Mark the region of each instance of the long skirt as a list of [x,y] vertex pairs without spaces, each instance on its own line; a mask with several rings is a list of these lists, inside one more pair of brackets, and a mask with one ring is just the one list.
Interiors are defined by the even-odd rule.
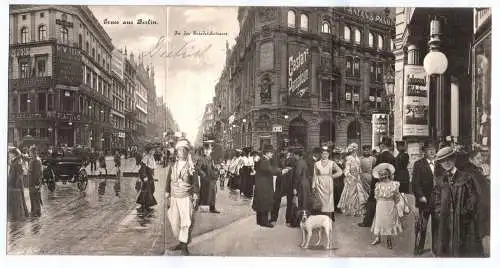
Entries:
[[41,194],[40,189],[37,189],[33,187],[29,189],[30,200],[31,206],[31,213],[36,216],[39,216],[41,213],[41,203],[42,205]]
[[157,205],[157,202],[153,194],[154,194],[154,182],[152,181],[141,181],[141,189],[140,187],[139,193],[137,197],[136,203],[142,205],[143,208],[149,208],[149,207]]
[[365,190],[360,180],[354,177],[346,178],[346,182],[337,207],[341,210],[344,215],[351,216],[360,216],[364,215],[366,211],[365,206],[368,198],[368,194]]
[[15,188],[8,188],[7,199],[7,204],[8,206],[7,211],[8,217],[8,221],[21,221],[26,219],[29,215],[26,203],[23,189]]
[[371,230],[374,235],[397,235],[403,231],[394,200],[377,200],[376,205],[376,211]]
[[240,173],[241,182],[240,183],[240,192],[245,194],[245,196],[249,196],[251,186],[252,188],[253,186],[253,182],[251,181],[251,177],[250,172],[251,174],[251,168],[247,166],[245,166],[241,168]]

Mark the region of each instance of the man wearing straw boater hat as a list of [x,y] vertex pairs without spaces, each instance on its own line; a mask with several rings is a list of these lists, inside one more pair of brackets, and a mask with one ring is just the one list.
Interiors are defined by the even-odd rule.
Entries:
[[197,202],[199,194],[199,185],[198,178],[195,171],[195,167],[189,152],[191,147],[187,140],[182,139],[177,142],[175,147],[177,152],[177,158],[169,171],[167,177],[165,198],[166,196],[166,204],[168,208],[168,217],[173,233],[178,239],[180,243],[172,249],[175,251],[180,249],[184,255],[190,255],[187,247],[190,237],[190,232],[193,222],[192,218],[193,212]]
[[451,146],[447,146],[440,149],[436,155],[436,161],[444,170],[444,174],[436,178],[435,185],[433,190],[432,199],[434,212],[439,216],[439,234],[437,244],[437,248],[435,254],[439,257],[482,257],[483,250],[477,229],[477,220],[476,215],[477,209],[478,195],[472,175],[461,171],[456,168],[456,152]]

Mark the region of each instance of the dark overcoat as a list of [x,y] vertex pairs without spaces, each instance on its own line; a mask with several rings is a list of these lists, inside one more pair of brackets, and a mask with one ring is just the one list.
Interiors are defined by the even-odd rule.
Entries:
[[253,202],[252,207],[256,212],[269,212],[272,210],[274,202],[274,197],[273,176],[277,176],[281,174],[279,168],[271,164],[271,160],[264,157],[256,164],[255,189]]
[[218,177],[212,161],[209,157],[205,156],[199,158],[197,162],[197,166],[196,168],[199,174],[200,178],[200,205],[214,206],[216,201],[216,196],[217,186],[216,182]]

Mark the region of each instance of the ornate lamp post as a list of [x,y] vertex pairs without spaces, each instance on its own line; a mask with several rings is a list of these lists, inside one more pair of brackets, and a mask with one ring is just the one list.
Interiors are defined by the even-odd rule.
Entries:
[[388,133],[391,138],[392,138],[391,124],[391,117],[393,113],[393,109],[392,106],[394,99],[395,94],[394,90],[395,84],[394,72],[391,67],[384,75],[384,82],[385,86],[386,94],[389,100],[389,104],[388,125]]

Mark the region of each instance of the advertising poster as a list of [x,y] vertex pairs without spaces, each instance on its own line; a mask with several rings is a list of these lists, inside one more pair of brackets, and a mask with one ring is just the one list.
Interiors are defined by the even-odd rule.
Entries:
[[380,114],[372,114],[372,148],[375,148],[381,141],[382,137],[388,135],[388,115],[386,114],[382,114],[378,113]]
[[288,44],[288,91],[290,96],[297,97],[305,97],[309,95],[311,90],[310,88],[311,53],[309,48],[303,45],[297,44]]
[[404,92],[403,107],[403,136],[429,136],[429,87],[428,78],[423,66],[405,66]]

